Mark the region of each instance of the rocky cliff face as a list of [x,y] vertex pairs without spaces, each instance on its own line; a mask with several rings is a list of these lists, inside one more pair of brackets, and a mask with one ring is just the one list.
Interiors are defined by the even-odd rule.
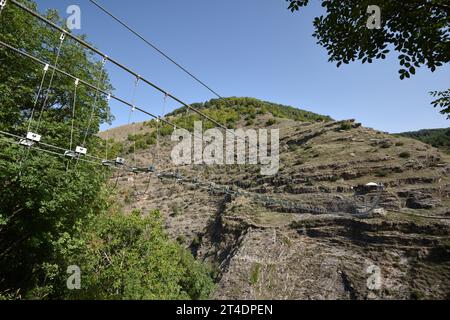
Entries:
[[[450,298],[450,157],[430,146],[415,140],[393,136],[364,127],[353,121],[302,122],[278,118],[271,128],[280,128],[281,170],[276,176],[260,176],[258,166],[193,166],[175,167],[170,162],[170,151],[173,145],[168,138],[161,139],[159,151],[155,146],[137,153],[137,159],[142,164],[153,163],[159,171],[177,172],[183,179],[162,179],[154,173],[136,175],[119,171],[117,193],[123,200],[124,206],[130,210],[139,209],[144,213],[157,208],[164,214],[169,235],[191,249],[198,259],[209,261],[217,271],[217,289],[213,298],[229,299],[397,299]],[[378,214],[367,219],[351,215],[355,212],[354,186],[369,182],[382,183],[385,187],[381,195]],[[248,193],[323,209],[323,213],[274,205],[244,194],[231,195],[211,188],[202,188],[191,181],[212,181],[216,184],[238,187]],[[267,113],[255,118],[255,126],[264,126],[267,122]],[[124,138],[131,129],[124,127],[110,134]],[[245,126],[245,121],[238,121],[237,126]]]

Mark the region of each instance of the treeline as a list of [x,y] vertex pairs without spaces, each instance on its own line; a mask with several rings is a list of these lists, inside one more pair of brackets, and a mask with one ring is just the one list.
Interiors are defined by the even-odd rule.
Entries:
[[[253,98],[243,98],[233,97],[220,100],[214,99],[204,103],[195,103],[190,106],[200,111],[229,129],[233,129],[237,128],[237,123],[242,120],[244,125],[249,126],[256,125],[257,118],[262,115],[271,116],[267,121],[261,124],[267,126],[271,126],[277,124],[277,118],[288,119],[304,122],[332,121],[332,118],[292,107],[263,101]],[[163,137],[171,135],[173,131],[173,127],[167,124],[159,123],[154,119],[145,123],[146,126],[152,129],[151,132],[141,133],[128,136],[126,146],[128,153],[134,152],[134,149],[138,150],[142,150],[156,144],[158,137]],[[195,121],[202,121],[203,130],[207,130],[218,126],[214,123],[205,119],[187,107],[182,107],[166,115],[169,120],[179,128],[184,128],[190,131],[194,130],[194,125]]]
[[[304,122],[329,121],[333,120],[331,117],[317,114],[312,112],[299,109],[289,106],[263,101],[255,98],[245,97],[229,97],[231,98],[219,99],[213,99],[204,103],[196,103],[192,104],[192,107],[201,110],[209,115],[215,115],[220,122],[224,124],[235,122],[243,117],[247,119],[254,119],[257,115],[270,114],[278,118],[284,118]],[[167,115],[170,116],[174,116],[186,113],[187,109],[186,107],[182,107]]]
[[444,151],[445,152],[450,154],[450,128],[442,129],[425,129],[413,132],[407,132],[399,134],[401,136],[412,138],[423,142],[431,145]]

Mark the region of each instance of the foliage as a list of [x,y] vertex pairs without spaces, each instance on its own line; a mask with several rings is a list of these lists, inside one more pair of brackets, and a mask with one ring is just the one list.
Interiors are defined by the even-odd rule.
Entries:
[[[331,121],[331,117],[319,115],[308,111],[301,110],[293,107],[263,101],[253,98],[246,98],[231,97],[223,99],[214,99],[204,103],[200,103],[192,104],[192,107],[200,110],[207,115],[215,119],[221,124],[230,128],[235,126],[240,119],[244,118],[249,121],[256,119],[257,115],[270,114],[277,118],[291,119],[304,122]],[[191,111],[186,115],[186,106],[166,115],[170,117],[175,117],[175,124],[192,130],[194,125],[194,121],[202,121],[201,117]],[[205,130],[216,127],[214,123],[204,121],[203,128]],[[176,117],[182,115],[184,117]]]
[[342,123],[340,127],[340,130],[344,130],[347,131],[352,129],[353,127],[352,123],[348,121],[346,121]]
[[[136,215],[124,216],[121,212],[112,210],[108,199],[110,191],[105,184],[109,173],[100,166],[64,159],[57,155],[20,147],[11,139],[0,136],[0,299],[63,299],[67,298],[126,299],[134,298],[171,299],[206,298],[212,286],[207,269],[195,261],[193,257],[169,240],[163,232],[160,219],[156,214],[144,219]],[[49,87],[50,73],[45,79],[43,88],[48,89],[48,102],[44,104],[46,89],[39,99],[33,121],[28,122],[43,74],[43,67],[0,46],[0,129],[21,136],[26,135],[29,124],[32,131],[42,135],[42,142],[68,149],[71,129],[74,81],[55,72],[54,83]],[[8,4],[1,17],[0,32],[1,40],[52,64],[60,41],[59,35],[16,7]],[[107,147],[96,135],[102,122],[109,121],[107,99],[100,94],[95,105],[96,93],[80,84],[77,91],[74,145],[82,144],[85,136],[89,154],[104,155]],[[107,73],[101,77],[101,63],[90,53],[66,37],[61,53],[58,67],[90,83],[94,83],[107,90],[112,90]],[[69,293],[66,288],[67,266],[80,264],[82,268],[83,291]],[[108,140],[109,158],[113,157],[123,150],[123,145]],[[58,25],[63,23],[56,11],[50,11],[45,15]],[[23,0],[24,4],[35,10],[37,6],[33,1]],[[110,264],[104,253],[111,259]]]
[[431,145],[437,148],[439,148],[446,152],[450,152],[450,128],[445,129],[426,129],[414,132],[405,132],[398,135],[401,136],[412,138],[423,142]]
[[412,155],[408,152],[403,152],[399,154],[399,157],[402,158],[410,158],[411,156]]
[[258,281],[260,276],[261,266],[260,264],[256,263],[257,264],[253,264],[250,271],[250,276],[249,281],[251,285],[255,285]]
[[[397,51],[400,66],[399,73],[400,79],[408,78],[416,73],[416,69],[425,66],[434,72],[437,68],[450,61],[450,5],[447,0],[436,0],[432,1],[422,0],[399,1],[395,0],[364,0],[360,1],[348,0],[322,0],[322,7],[326,9],[326,14],[314,19],[315,31],[313,35],[328,52],[330,62],[336,62],[338,67],[360,59],[364,63],[372,63],[374,59],[384,59],[393,50]],[[366,27],[368,16],[367,9],[369,5],[376,5],[381,8],[382,22],[382,29],[370,29]],[[443,113],[449,113],[448,90],[434,95],[440,95],[443,100],[437,100],[433,104],[444,108]],[[285,0],[289,2],[288,9],[294,12],[309,4],[309,0]]]
[[156,144],[157,140],[157,134],[155,130],[154,132],[150,133],[131,135],[128,136],[128,141],[132,143],[130,149],[131,152],[133,152],[135,147],[136,149],[137,150],[144,150],[148,148],[148,147]]
[[[0,236],[0,292],[21,290],[22,297],[47,298],[52,289],[50,284],[58,270],[62,252],[67,249],[61,244],[73,241],[72,236],[89,216],[103,210],[104,203],[99,194],[106,177],[101,168],[81,162],[75,167],[75,163],[62,160],[54,155],[33,150],[26,150],[3,139],[0,145]],[[43,72],[43,67],[2,47],[0,51],[0,102],[0,129],[22,136],[26,135],[28,123]],[[48,103],[43,107],[44,94],[40,97],[31,129],[42,135],[44,142],[64,148],[69,148],[74,82],[69,78],[55,73],[54,81],[49,91]],[[3,12],[1,19],[9,23],[0,23],[0,39],[10,44],[49,62],[54,60],[56,49],[59,44],[59,36],[24,12],[9,4]],[[97,140],[93,135],[98,131],[100,123],[106,119],[107,103],[103,97],[99,97],[98,108],[89,130],[87,125],[96,93],[79,85],[74,138],[74,143],[81,144],[85,134],[88,149],[97,149]],[[78,46],[69,41],[64,41],[58,67],[91,83],[98,82],[100,71],[99,63]],[[63,23],[55,11],[49,11],[46,16],[56,23]],[[100,84],[103,88],[110,88],[107,75]],[[23,2],[35,11],[37,5],[29,0]],[[49,74],[44,83],[44,89],[49,87]],[[39,292],[31,292],[31,288],[40,288]],[[35,120],[42,116],[41,124]]]
[[[2,47],[0,51],[0,58],[3,62],[0,66],[0,101],[3,107],[0,113],[0,129],[14,129],[15,133],[23,134],[26,130],[33,106],[43,74],[43,66]],[[9,44],[33,55],[53,65],[56,57],[56,52],[60,42],[60,35],[19,9],[9,4],[2,14],[1,20],[9,22],[0,24],[0,39]],[[73,98],[75,85],[73,79],[55,72],[53,83],[48,92],[48,100],[44,107],[46,89],[40,96],[31,128],[36,130],[39,126],[42,135],[46,138],[46,142],[55,143],[64,141],[63,147],[68,147],[71,126]],[[77,92],[75,122],[74,141],[79,144],[83,142],[86,131],[89,137],[98,132],[99,124],[107,119],[107,100],[100,95],[96,105],[95,103],[96,91],[79,84]],[[62,47],[58,67],[90,83],[97,84],[101,75],[101,62],[90,53],[66,38]],[[56,11],[51,10],[45,16],[56,24],[63,24]],[[103,75],[100,87],[106,90],[112,89],[107,76]],[[44,89],[48,88],[53,69],[49,69],[44,82]],[[95,105],[96,111],[89,129],[88,127],[91,111]],[[30,1],[23,1],[35,11],[36,5]],[[42,123],[38,124],[36,120],[42,115]]]
[[447,119],[450,119],[450,89],[445,90],[447,91],[435,91],[431,92],[431,95],[437,99],[433,101],[432,104],[435,108],[438,107],[442,109],[440,112],[442,114],[448,114]]
[[179,203],[175,202],[171,204],[170,208],[172,212],[172,216],[174,216],[174,217],[183,215],[184,211],[182,207],[181,207]]
[[138,211],[128,216],[118,213],[99,215],[92,222],[89,229],[82,233],[82,238],[85,245],[74,255],[73,264],[79,264],[82,270],[86,270],[82,279],[82,290],[69,292],[69,296],[79,299],[206,299],[214,286],[205,266],[195,261],[191,254],[182,249],[177,243],[169,241],[163,229],[163,224],[158,212],[152,212],[146,217],[142,217]]
[[376,171],[375,176],[378,177],[387,177],[389,175],[389,171],[386,169],[380,169]]

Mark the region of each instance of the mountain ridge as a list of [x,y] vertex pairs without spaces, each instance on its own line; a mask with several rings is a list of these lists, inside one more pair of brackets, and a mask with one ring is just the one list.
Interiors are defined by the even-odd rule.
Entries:
[[[256,113],[252,125],[247,126],[246,113],[236,117],[222,108],[217,114],[228,120],[229,128],[280,128],[280,170],[276,176],[261,176],[257,165],[203,166],[198,165],[176,166],[169,161],[174,142],[170,142],[170,130],[160,137],[158,145],[152,142],[125,156],[130,162],[135,157],[139,166],[153,164],[157,170],[175,178],[167,179],[157,173],[137,174],[122,172],[111,179],[112,183],[118,181],[117,196],[126,211],[139,210],[145,215],[152,210],[159,210],[163,216],[169,236],[190,250],[198,260],[209,262],[215,269],[217,288],[212,298],[225,299],[396,299],[449,298],[450,284],[447,278],[450,273],[450,156],[429,145],[413,139],[388,134],[364,127],[353,119],[341,121],[319,119],[304,121],[275,117],[270,113]],[[374,182],[385,185],[380,197],[377,213],[367,220],[353,215],[360,203],[353,187]],[[134,142],[151,137],[155,129],[153,121],[145,124],[136,124],[138,136],[126,135],[133,132],[132,126],[122,129],[124,149],[131,152]],[[261,196],[262,202],[245,195],[230,195],[226,191],[206,186],[202,188],[196,181],[206,181],[218,186],[225,186]],[[384,282],[380,289],[373,290],[368,287],[368,268],[374,266],[380,268]],[[196,118],[192,113],[182,110],[167,117],[189,127]],[[312,213],[307,210],[289,207],[290,202],[301,203],[306,208],[317,208],[323,210],[323,214]],[[276,205],[265,199],[276,199],[288,205]]]

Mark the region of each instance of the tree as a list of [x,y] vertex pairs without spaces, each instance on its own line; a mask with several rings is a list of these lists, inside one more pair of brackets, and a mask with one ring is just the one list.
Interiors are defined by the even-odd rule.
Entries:
[[[139,213],[127,216],[117,208],[118,204],[113,200],[106,182],[108,176],[101,166],[65,159],[54,155],[20,147],[10,138],[0,132],[0,299],[63,299],[68,298],[91,299],[198,299],[207,298],[213,286],[208,269],[196,261],[191,254],[167,238],[157,212],[142,218]],[[44,82],[44,90],[38,101],[38,109],[33,106],[44,71],[43,66],[0,45],[0,130],[24,137],[29,129],[43,136],[43,142],[68,149],[72,129],[72,105],[76,105],[73,140],[75,145],[81,145],[86,137],[86,145],[90,153],[104,151],[104,143],[95,136],[102,122],[107,121],[109,111],[106,97],[79,84],[76,99],[74,94],[75,84],[72,78],[55,73],[53,84],[49,86],[51,70]],[[53,65],[60,40],[60,35],[19,9],[9,4],[2,13],[0,24],[0,40]],[[101,70],[102,64],[73,41],[65,39],[58,64],[59,68],[107,91],[112,90],[107,74]],[[83,275],[82,291],[68,291],[66,270],[70,266],[80,266]],[[56,11],[46,12],[47,18],[58,24],[63,24]],[[26,5],[36,11],[36,3],[24,0]],[[108,152],[113,153],[122,146],[113,145]],[[33,120],[28,120],[35,109]]]
[[[67,243],[90,215],[101,211],[106,202],[99,195],[105,180],[104,173],[93,165],[81,163],[75,168],[74,163],[56,156],[34,150],[28,150],[10,143],[14,140],[1,134],[0,154],[0,293],[8,290],[19,293],[22,297],[48,297],[52,288],[42,286],[50,281],[61,264],[62,250],[66,250],[62,244]],[[0,45],[0,130],[25,137],[29,125],[31,130],[43,136],[43,142],[68,149],[71,132],[72,109],[75,85],[73,80],[55,72],[53,84],[49,88],[50,70],[44,82],[44,89],[38,101],[33,120],[29,121],[43,73],[43,66]],[[2,14],[0,24],[0,37],[2,41],[53,65],[60,40],[60,34],[42,24],[30,15],[8,3]],[[96,113],[88,129],[88,123],[97,92],[80,85],[77,92],[74,143],[81,145],[86,134],[86,145],[90,151],[98,148],[98,141],[94,134],[98,132],[100,123],[105,121],[108,107],[105,97],[99,96]],[[105,89],[111,89],[107,74],[100,79],[101,64],[74,42],[66,39],[63,44],[58,67],[91,83],[97,83]],[[48,11],[45,16],[56,23],[63,24],[56,11]],[[36,3],[26,0],[24,4],[36,11]],[[49,89],[47,102],[44,106],[47,87]],[[40,292],[31,293],[33,288],[41,288]]]
[[[336,62],[338,67],[360,59],[364,63],[372,63],[374,59],[385,59],[388,53],[397,50],[400,67],[399,72],[400,79],[409,78],[416,73],[416,69],[426,65],[432,72],[442,65],[450,62],[450,5],[447,0],[410,0],[406,1],[388,0],[323,0],[322,5],[326,10],[326,14],[314,19],[315,33],[312,35],[318,39],[318,43],[327,49],[330,62]],[[382,27],[378,29],[367,29],[368,9],[369,5],[378,5],[381,10]],[[285,0],[289,2],[288,9],[294,12],[309,4],[309,0]],[[443,108],[442,113],[450,113],[450,104],[448,99],[440,100],[437,104]]]
[[72,261],[79,263],[82,270],[93,270],[82,277],[82,289],[78,291],[67,292],[66,295],[78,299],[131,299],[135,300],[150,299],[207,299],[213,287],[213,282],[208,275],[209,271],[205,266],[195,261],[192,255],[173,241],[169,240],[163,229],[163,225],[159,212],[155,211],[142,219],[140,211],[135,211],[130,216],[115,212],[99,215],[93,219],[89,225],[80,236],[84,244],[76,250]]

